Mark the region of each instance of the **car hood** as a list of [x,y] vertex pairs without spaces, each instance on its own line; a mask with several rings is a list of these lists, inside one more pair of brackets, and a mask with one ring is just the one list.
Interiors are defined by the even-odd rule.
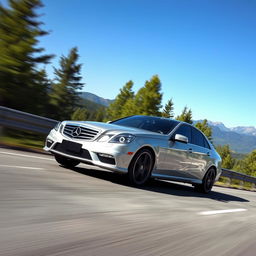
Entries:
[[149,131],[142,129],[130,127],[122,126],[109,123],[98,122],[88,121],[64,121],[63,124],[71,124],[84,126],[93,129],[100,130],[100,134],[107,133],[105,132],[110,132],[115,134],[124,133],[130,133],[135,135],[146,136],[154,137],[163,138],[163,136],[168,136],[166,135],[157,133]]

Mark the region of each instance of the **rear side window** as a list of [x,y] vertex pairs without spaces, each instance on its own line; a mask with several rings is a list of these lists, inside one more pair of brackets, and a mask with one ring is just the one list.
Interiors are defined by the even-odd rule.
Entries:
[[204,142],[205,148],[211,149],[211,148],[207,140],[204,138]]
[[202,133],[196,129],[192,127],[191,126],[192,130],[192,144],[199,145],[197,146],[205,147],[205,139]]
[[178,134],[180,134],[187,137],[188,139],[188,143],[191,143],[191,127],[187,125],[183,124],[176,130],[175,135]]

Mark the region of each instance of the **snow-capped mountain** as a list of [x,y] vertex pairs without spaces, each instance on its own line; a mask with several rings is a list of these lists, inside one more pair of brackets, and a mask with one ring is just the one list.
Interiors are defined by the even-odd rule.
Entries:
[[240,134],[244,134],[256,136],[256,127],[252,126],[237,126],[239,127],[234,127],[229,129]]
[[[225,126],[222,122],[216,122],[208,121],[208,123],[212,128],[212,133],[213,141],[214,145],[223,145],[228,144],[233,151],[240,153],[248,153],[256,149],[256,128],[252,126],[244,127],[246,126],[241,126],[229,128]],[[195,123],[197,122],[199,121],[195,121]],[[201,121],[203,120],[198,120]]]
[[251,136],[256,136],[256,127],[252,126],[241,126],[233,127],[229,128],[225,126],[222,122],[216,122],[208,121],[209,125],[212,126],[218,127],[221,131],[227,131],[225,132],[232,131],[240,134],[253,135]]

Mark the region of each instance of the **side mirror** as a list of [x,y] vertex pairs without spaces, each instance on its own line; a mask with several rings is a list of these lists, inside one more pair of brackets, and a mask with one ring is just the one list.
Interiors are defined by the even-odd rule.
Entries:
[[174,141],[177,141],[182,143],[186,143],[187,145],[188,141],[188,137],[184,136],[180,134],[176,134],[174,138]]
[[109,124],[113,122],[112,121],[108,121],[105,123]]

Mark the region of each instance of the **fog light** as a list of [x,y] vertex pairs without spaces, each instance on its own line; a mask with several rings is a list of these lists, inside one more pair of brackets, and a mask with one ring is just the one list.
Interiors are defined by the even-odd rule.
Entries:
[[48,139],[46,141],[46,146],[49,148],[52,146],[53,142],[52,140]]
[[102,153],[98,153],[97,155],[99,159],[99,161],[100,161],[107,164],[115,165],[115,160],[114,156],[108,154]]
[[102,153],[97,154],[101,157],[110,158],[115,158],[111,155]]

